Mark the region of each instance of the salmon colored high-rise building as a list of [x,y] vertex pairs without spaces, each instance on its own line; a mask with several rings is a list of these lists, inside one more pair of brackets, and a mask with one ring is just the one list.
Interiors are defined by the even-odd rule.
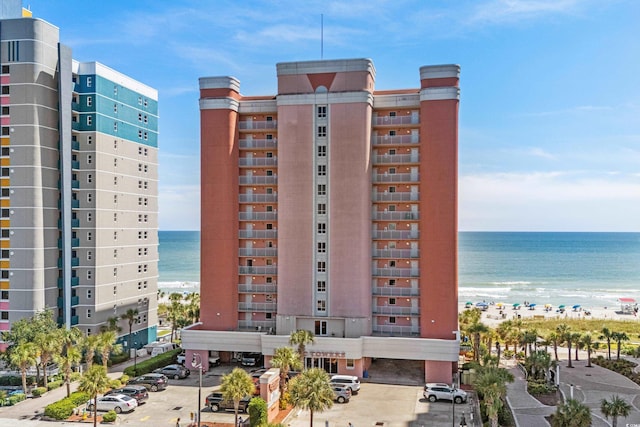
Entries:
[[302,329],[315,333],[315,342],[305,347],[306,366],[318,366],[330,373],[363,376],[375,358],[424,361],[425,381],[450,382],[457,368],[459,350],[457,268],[457,174],[459,65],[425,66],[416,71],[416,88],[375,91],[376,68],[370,59],[349,59],[277,63],[278,90],[276,95],[246,97],[240,93],[240,82],[232,77],[206,77],[200,79],[201,142],[201,322],[181,332],[188,360],[196,353],[204,360],[214,352],[225,362],[245,352],[263,353],[267,367],[276,348],[289,345],[290,333]]

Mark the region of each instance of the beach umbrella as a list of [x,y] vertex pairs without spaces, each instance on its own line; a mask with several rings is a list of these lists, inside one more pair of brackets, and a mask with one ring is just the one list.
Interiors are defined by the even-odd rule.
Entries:
[[502,302],[498,302],[496,305],[496,307],[501,308],[506,304]]
[[559,305],[558,308],[560,309],[564,309],[565,307],[565,305],[563,304],[561,305]]
[[572,308],[575,310],[581,307],[581,305],[577,304],[575,306],[574,304]]
[[552,306],[552,304],[548,304],[548,303],[543,307],[547,308],[551,308]]
[[515,303],[514,302],[513,307],[518,307],[522,304],[518,303]]
[[530,303],[529,306],[531,308],[536,306],[536,304],[534,303]]

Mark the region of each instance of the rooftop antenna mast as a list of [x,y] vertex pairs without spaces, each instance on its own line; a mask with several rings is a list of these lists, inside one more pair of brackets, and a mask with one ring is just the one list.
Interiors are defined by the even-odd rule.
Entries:
[[321,14],[321,59],[323,59],[323,14]]

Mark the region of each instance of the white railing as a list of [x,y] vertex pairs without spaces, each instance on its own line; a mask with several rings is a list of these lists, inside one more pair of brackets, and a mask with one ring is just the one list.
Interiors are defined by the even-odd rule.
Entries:
[[394,277],[419,277],[419,272],[417,269],[407,268],[375,268],[374,266],[373,271],[373,276]]
[[393,174],[385,173],[383,174],[373,174],[373,182],[380,183],[390,183],[413,182],[419,182],[419,173],[399,173]]
[[239,310],[247,311],[261,311],[272,312],[276,310],[276,303],[266,303],[243,302],[239,302],[238,306]]
[[241,157],[237,160],[239,161],[239,166],[246,166],[250,167],[261,166],[277,166],[277,157]]
[[239,203],[256,203],[277,202],[277,194],[239,194]]
[[275,275],[277,272],[277,266],[239,266],[239,274],[252,274],[263,275],[261,274]]
[[401,154],[391,155],[387,154],[379,155],[375,155],[373,159],[373,164],[396,164],[419,163],[419,156],[417,152],[413,154]]
[[416,249],[373,249],[373,257],[382,258],[398,259],[405,258],[419,258],[419,251]]
[[273,175],[269,176],[239,176],[239,185],[260,185],[273,184],[277,184],[277,175]]
[[418,124],[419,120],[418,116],[414,115],[403,115],[401,116],[377,116],[374,121],[374,125],[397,125]]
[[419,327],[409,326],[403,326],[381,325],[373,325],[373,333],[398,336],[415,336],[420,334]]
[[264,239],[277,238],[277,230],[239,230],[239,238],[246,238],[253,239],[251,238],[260,239]]
[[250,140],[246,139],[239,139],[239,148],[243,149],[264,148],[268,149],[277,147],[277,139],[254,139]]
[[277,286],[274,284],[239,284],[238,286],[239,292],[250,293],[250,292],[261,293],[275,293],[277,290]]
[[277,212],[239,212],[239,220],[244,221],[252,221],[277,220]]
[[415,230],[384,230],[386,231],[380,230],[373,230],[372,235],[373,239],[417,239],[419,236],[419,232]]
[[250,130],[269,129],[273,129],[277,128],[277,120],[271,120],[269,121],[239,121],[238,124],[240,130]]
[[392,202],[405,201],[418,201],[419,197],[419,193],[407,192],[374,192],[372,197],[374,201]]
[[419,309],[416,307],[410,307],[392,306],[386,305],[388,306],[373,306],[373,313],[379,314],[400,315],[415,315],[419,314]]
[[373,217],[374,220],[394,220],[398,221],[405,220],[415,220],[419,219],[419,212],[403,211],[375,211]]
[[277,256],[277,248],[239,248],[239,256],[246,256],[267,257],[272,257]]
[[395,286],[381,287],[377,287],[373,286],[373,295],[388,296],[419,296],[419,289],[415,288]]
[[410,134],[408,135],[379,135],[374,138],[373,145],[391,145],[414,144],[419,144],[419,136],[416,134]]

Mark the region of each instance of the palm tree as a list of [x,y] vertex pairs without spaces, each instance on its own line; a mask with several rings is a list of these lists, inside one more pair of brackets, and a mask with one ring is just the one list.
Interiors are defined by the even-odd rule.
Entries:
[[511,320],[506,320],[508,321],[501,322],[496,329],[496,333],[500,339],[505,345],[505,351],[509,351],[509,345],[510,341],[508,338],[513,328],[513,324]]
[[30,342],[23,342],[13,347],[9,355],[9,363],[20,370],[22,379],[23,392],[27,394],[26,377],[27,369],[36,364],[36,359],[37,349],[35,344]]
[[170,303],[168,309],[168,314],[167,318],[171,323],[172,327],[170,339],[173,343],[174,337],[180,325],[188,325],[186,309],[182,301],[183,297],[182,294],[173,292],[169,296]]
[[536,329],[526,329],[522,335],[521,339],[521,343],[525,349],[525,359],[527,356],[527,348],[530,355],[532,352],[532,344],[535,344],[537,342],[538,334]]
[[224,375],[221,380],[221,386],[220,390],[224,399],[233,400],[234,404],[235,421],[234,425],[238,426],[238,412],[240,400],[247,396],[251,396],[255,390],[255,386],[251,377],[246,371],[240,368],[234,368],[231,373]]
[[572,362],[571,355],[572,343],[570,327],[566,324],[562,323],[557,326],[556,329],[560,342],[563,342],[567,344],[568,352],[568,363],[567,367],[572,368]]
[[591,362],[591,354],[593,343],[593,339],[591,334],[589,333],[585,333],[587,334],[582,335],[581,340],[582,345],[587,348],[587,367],[592,367]]
[[292,332],[289,339],[289,343],[292,345],[298,345],[298,354],[300,355],[301,361],[304,368],[304,359],[305,355],[306,345],[309,344],[315,343],[315,335],[311,331],[299,329],[293,332]]
[[123,330],[122,329],[118,324],[120,318],[116,316],[114,317],[109,317],[106,324],[100,326],[100,332],[111,331],[116,331],[114,332],[119,333]]
[[554,356],[556,363],[559,359],[558,354],[559,337],[557,333],[558,332],[552,331],[546,336],[546,340],[547,340],[552,344],[554,351]]
[[48,379],[47,366],[52,359],[54,355],[60,353],[62,343],[61,343],[59,335],[53,331],[41,332],[36,334],[34,341],[39,350],[40,360],[40,364],[43,370],[43,382],[45,388],[48,384]]
[[554,414],[552,422],[552,427],[564,427],[568,426],[573,427],[586,427],[591,426],[592,417],[591,416],[590,408],[574,399],[568,399],[566,402],[558,406],[556,411]]
[[551,365],[551,355],[546,351],[542,350],[538,350],[533,352],[528,359],[529,365],[531,370],[530,374],[533,379],[537,379],[544,375],[544,373],[548,371]]
[[489,328],[484,324],[480,322],[478,322],[468,326],[466,332],[472,336],[473,345],[474,359],[476,362],[480,362],[480,346],[481,334],[488,332]]
[[195,292],[188,294],[185,298],[187,302],[186,310],[186,315],[189,319],[190,323],[197,323],[200,319],[200,293]]
[[575,332],[570,335],[571,342],[572,341],[575,345],[575,361],[579,361],[579,359],[578,352],[582,345],[581,342],[581,333]]
[[117,338],[117,333],[111,329],[106,331],[102,332],[98,335],[98,344],[97,348],[100,352],[104,368],[107,369],[109,356],[115,345]]
[[98,346],[98,335],[88,335],[83,340],[83,346],[85,353],[85,361],[88,370],[92,365],[96,350]]
[[612,418],[612,427],[617,427],[617,419],[620,415],[625,418],[629,415],[632,407],[625,400],[621,398],[617,395],[613,395],[610,402],[605,399],[601,399],[601,405],[600,409],[602,413],[607,419],[610,417]]
[[324,370],[317,368],[313,368],[305,370],[291,381],[289,387],[290,396],[293,406],[301,409],[310,411],[310,427],[313,427],[313,418],[314,412],[321,412],[332,407],[334,400],[334,393],[330,384],[330,380],[329,376]]
[[630,339],[629,338],[625,332],[614,332],[611,334],[611,338],[616,341],[617,345],[617,359],[615,360],[620,360],[621,346],[621,342],[623,341],[627,341]]
[[299,356],[295,350],[290,347],[275,348],[274,356],[270,359],[271,366],[280,369],[280,395],[282,399],[286,390],[288,377],[288,373],[291,369],[298,370],[302,370],[302,364]]
[[506,382],[514,382],[514,376],[507,369],[490,366],[492,367],[481,367],[473,384],[477,391],[484,401],[486,413],[493,427],[498,427],[498,415],[503,405],[503,400],[506,395]]
[[137,309],[128,309],[121,317],[122,320],[127,320],[129,329],[129,334],[128,338],[129,350],[133,348],[132,345],[132,328],[134,323],[137,323],[138,315],[139,313]]
[[606,327],[601,330],[601,334],[598,339],[605,339],[607,343],[608,353],[608,360],[611,360],[611,346],[612,332]]
[[82,357],[80,349],[77,346],[82,337],[81,332],[78,328],[74,327],[70,329],[58,329],[62,346],[61,353],[53,356],[55,361],[59,364],[62,369],[66,386],[67,396],[68,398],[70,395],[70,378],[73,367],[81,361]]
[[97,425],[97,407],[96,403],[97,395],[103,392],[109,388],[109,379],[107,375],[105,367],[98,365],[93,365],[84,375],[81,380],[79,385],[78,390],[87,393],[93,402],[93,407],[94,417],[93,421],[94,427]]

